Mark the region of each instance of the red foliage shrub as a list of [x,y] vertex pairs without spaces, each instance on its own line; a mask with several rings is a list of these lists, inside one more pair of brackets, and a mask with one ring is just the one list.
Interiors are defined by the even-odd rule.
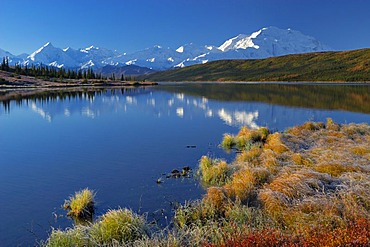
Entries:
[[367,219],[359,219],[353,222],[349,222],[347,226],[338,228],[331,230],[323,228],[320,229],[316,228],[306,230],[302,230],[302,234],[287,234],[278,229],[270,229],[246,231],[240,234],[236,234],[237,231],[225,234],[223,244],[218,245],[211,243],[205,243],[204,246],[209,247],[214,247],[218,246],[223,247],[242,247],[257,246],[261,247],[274,246],[339,246],[370,246],[370,221]]

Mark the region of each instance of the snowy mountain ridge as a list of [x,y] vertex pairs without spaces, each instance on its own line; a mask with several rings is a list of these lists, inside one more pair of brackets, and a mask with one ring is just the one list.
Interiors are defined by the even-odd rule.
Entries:
[[183,45],[175,49],[170,48],[157,45],[153,47],[128,54],[94,46],[92,45],[86,48],[74,49],[69,47],[62,49],[55,47],[49,42],[44,45],[28,56],[23,55],[15,56],[5,51],[0,49],[0,57],[9,57],[10,64],[20,63],[22,65],[42,64],[50,66],[58,67],[86,69],[90,67],[97,68],[101,68],[107,65],[117,66],[134,65],[151,68],[157,70],[164,70],[177,67],[183,67],[195,64],[206,63],[210,61],[226,59],[256,59],[293,54],[312,52],[328,51],[332,49],[314,38],[290,29],[281,29],[274,27],[267,27],[259,30],[249,35],[244,34],[240,34],[223,42],[220,46],[210,45],[197,45],[192,43]]

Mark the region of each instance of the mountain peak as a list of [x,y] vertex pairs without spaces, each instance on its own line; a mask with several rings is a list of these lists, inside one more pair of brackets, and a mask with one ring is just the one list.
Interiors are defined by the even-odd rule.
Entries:
[[246,59],[255,56],[255,50],[263,48],[260,52],[260,58],[298,53],[301,53],[317,51],[325,51],[331,49],[310,36],[305,35],[300,32],[290,29],[282,29],[272,26],[268,27],[265,27],[249,35],[241,34],[224,42],[218,49],[224,52],[239,50],[248,50],[250,54],[246,54]]
[[34,52],[27,57],[28,58],[32,61],[36,61],[35,60],[36,55],[42,52],[43,50],[48,49],[48,50],[52,48],[54,48],[54,46],[50,43],[52,42],[48,42],[44,44],[44,45]]
[[218,49],[224,52],[231,50],[239,49],[243,49],[252,48],[258,49],[259,47],[254,44],[252,40],[253,39],[257,37],[261,32],[261,30],[258,31],[253,33],[249,36],[244,34],[240,34],[237,36],[225,41]]

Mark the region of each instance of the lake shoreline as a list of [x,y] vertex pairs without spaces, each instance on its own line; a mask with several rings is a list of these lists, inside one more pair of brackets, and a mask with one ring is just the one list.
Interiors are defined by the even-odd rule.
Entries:
[[12,87],[2,88],[0,85],[0,102],[3,102],[15,100],[21,100],[25,98],[47,93],[47,94],[63,92],[95,92],[101,90],[116,90],[128,88],[147,87],[154,86],[158,84],[143,83],[139,83],[135,84],[131,83],[132,84],[105,84],[83,85],[57,86],[41,87]]
[[55,88],[63,88],[86,87],[101,87],[134,86],[142,86],[157,85],[157,82],[147,81],[121,81],[108,79],[104,80],[100,79],[83,79],[53,78],[53,80],[46,80],[30,76],[20,75],[15,74],[11,72],[0,71],[0,89],[32,89]]
[[63,89],[76,88],[78,87],[83,88],[106,87],[106,88],[115,87],[140,86],[149,86],[158,85],[158,83],[154,82],[125,81],[120,82],[114,81],[106,81],[102,82],[98,81],[82,82],[71,82],[73,83],[65,82],[58,82],[44,81],[40,84],[26,84],[29,82],[23,81],[16,84],[16,85],[9,83],[4,84],[0,84],[0,90],[9,89],[9,90],[14,89],[49,89],[58,88]]
[[155,81],[160,85],[173,85],[194,84],[237,84],[256,85],[260,85],[258,84],[265,85],[336,85],[340,86],[347,85],[370,85],[370,81],[353,82],[339,81],[285,81]]
[[91,246],[110,245],[114,243],[131,246],[187,246],[189,242],[196,246],[304,246],[342,246],[347,245],[366,246],[370,243],[369,192],[369,169],[370,151],[369,146],[370,128],[369,124],[337,124],[329,117],[326,122],[309,122],[289,128],[282,132],[274,132],[265,127],[250,129],[245,126],[235,135],[225,133],[221,145],[224,150],[238,150],[234,161],[228,163],[224,160],[207,155],[201,157],[197,171],[201,184],[208,192],[199,200],[187,202],[174,209],[174,217],[170,220],[174,228],[163,229],[148,222],[145,215],[141,215],[127,208],[111,209],[99,217],[82,231],[78,224],[66,229],[52,229],[48,239],[42,242],[42,246],[60,246],[64,244]]

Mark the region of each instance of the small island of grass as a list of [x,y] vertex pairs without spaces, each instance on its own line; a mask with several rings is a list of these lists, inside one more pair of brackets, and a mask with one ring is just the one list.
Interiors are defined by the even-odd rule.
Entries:
[[[229,164],[224,161],[205,156],[201,158],[198,171],[199,178],[208,191],[201,200],[189,202],[176,209],[172,229],[161,230],[146,223],[144,218],[126,209],[120,209],[106,213],[94,223],[86,226],[78,226],[65,230],[53,230],[45,245],[50,246],[368,246],[370,242],[370,126],[366,124],[336,124],[329,118],[326,123],[308,122],[300,126],[293,127],[283,132],[271,133],[266,127],[253,130],[243,127],[237,135],[227,134],[222,142],[224,148],[238,152],[234,161]],[[116,218],[112,227],[103,227],[107,219]]]

